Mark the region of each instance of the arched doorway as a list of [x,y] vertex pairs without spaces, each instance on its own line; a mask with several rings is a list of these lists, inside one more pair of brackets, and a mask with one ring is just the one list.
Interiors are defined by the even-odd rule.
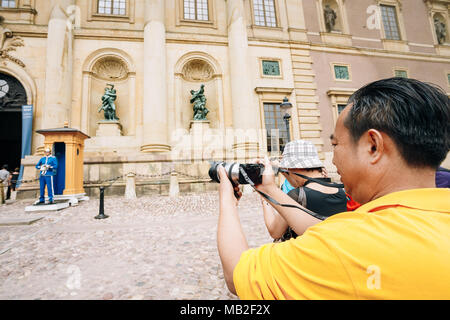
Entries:
[[20,166],[21,158],[22,128],[22,106],[27,104],[27,95],[24,87],[16,78],[8,74],[0,72],[0,144],[2,147],[2,151],[0,154],[0,165],[8,164],[10,170]]

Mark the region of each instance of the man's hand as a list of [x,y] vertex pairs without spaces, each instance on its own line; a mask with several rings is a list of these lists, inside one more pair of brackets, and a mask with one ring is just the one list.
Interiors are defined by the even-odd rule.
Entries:
[[259,185],[255,186],[256,189],[262,192],[267,193],[273,190],[278,188],[275,181],[275,175],[270,162],[267,156],[262,160],[260,160],[257,162],[264,165],[264,171],[262,175],[262,183]]

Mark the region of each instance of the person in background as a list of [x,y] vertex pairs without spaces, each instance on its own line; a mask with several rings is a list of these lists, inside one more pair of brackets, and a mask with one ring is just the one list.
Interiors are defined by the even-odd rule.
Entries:
[[[323,163],[320,160],[316,148],[312,142],[304,140],[297,140],[289,142],[285,147],[279,167],[288,171],[282,173],[293,188],[287,194],[293,199],[308,209],[322,216],[327,217],[340,212],[346,211],[347,199],[344,189],[331,185],[331,179],[326,176]],[[265,223],[271,237],[278,241],[285,241],[291,238],[296,238],[298,234],[302,234],[308,227],[323,221],[298,210],[298,217],[293,217],[296,221],[287,221],[281,216],[277,212],[262,196],[262,201]],[[323,182],[330,185],[323,185],[317,182]],[[315,181],[306,179],[314,177]],[[305,176],[300,177],[296,173]]]
[[53,198],[54,194],[54,176],[56,175],[58,164],[56,157],[52,156],[50,148],[47,148],[44,150],[45,156],[40,159],[35,168],[40,170],[40,193],[39,204],[45,204],[45,186],[47,186],[47,190],[49,199],[49,204],[54,204]]
[[439,188],[450,188],[450,170],[447,169],[443,167],[439,167],[436,173],[435,179],[436,185]]
[[9,181],[7,193],[6,200],[9,200],[11,197],[11,192],[15,192],[16,188],[16,186],[20,172],[20,170],[19,168],[15,168],[15,169],[10,176]]
[[2,205],[5,201],[5,189],[7,188],[10,175],[10,173],[8,170],[8,165],[6,164],[4,165],[3,165],[1,170],[0,171],[0,201]]
[[295,189],[289,182],[287,179],[285,179],[281,187],[282,191],[287,194],[292,190]]

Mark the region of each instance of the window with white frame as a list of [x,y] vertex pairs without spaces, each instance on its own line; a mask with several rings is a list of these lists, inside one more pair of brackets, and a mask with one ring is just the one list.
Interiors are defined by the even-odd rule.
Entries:
[[381,10],[382,20],[383,22],[385,34],[386,39],[391,40],[401,40],[400,32],[397,15],[395,6],[382,5],[380,6]]
[[264,113],[265,127],[267,135],[267,148],[268,152],[274,152],[276,151],[283,152],[285,145],[289,142],[288,137],[287,128],[281,111],[280,104],[274,103],[264,103]]
[[189,20],[209,21],[209,19],[208,0],[184,0],[184,19]]
[[274,0],[253,0],[254,17],[255,25],[259,26],[276,27],[277,25]]
[[126,0],[98,0],[98,2],[97,13],[101,14],[122,15],[126,15]]
[[14,0],[1,0],[1,7],[8,8],[15,8],[16,6],[16,1]]

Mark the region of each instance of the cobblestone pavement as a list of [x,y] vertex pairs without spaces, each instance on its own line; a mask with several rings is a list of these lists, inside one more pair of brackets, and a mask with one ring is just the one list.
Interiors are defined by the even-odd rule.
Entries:
[[[104,220],[93,219],[98,213],[99,199],[92,199],[56,213],[25,213],[24,208],[31,203],[24,200],[0,207],[0,218],[45,215],[45,218],[31,225],[0,227],[0,299],[203,299],[236,299],[226,288],[216,245],[216,236],[218,216],[218,192],[199,195],[185,195],[175,198],[160,196],[141,197],[136,200],[109,197],[105,197],[105,213],[111,217]],[[263,220],[262,211],[258,195],[254,193],[243,196],[240,202],[239,211],[244,230],[251,248],[271,241]]]

